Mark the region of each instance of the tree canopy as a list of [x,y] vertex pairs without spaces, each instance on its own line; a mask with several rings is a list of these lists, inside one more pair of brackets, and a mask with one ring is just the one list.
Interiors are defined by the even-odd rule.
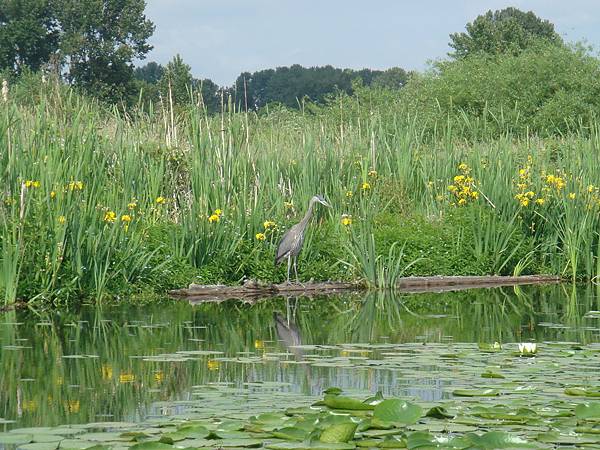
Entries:
[[451,34],[449,46],[456,51],[449,56],[459,59],[475,53],[497,54],[506,53],[516,54],[529,47],[537,40],[544,40],[549,43],[562,44],[562,39],[554,30],[554,25],[547,20],[543,20],[530,11],[525,12],[513,7],[494,11],[490,10],[466,25],[466,32],[455,33]]
[[0,68],[17,74],[25,67],[36,70],[51,62],[59,72],[65,71],[66,78],[71,84],[80,87],[98,97],[111,101],[121,100],[130,93],[133,76],[133,58],[143,58],[152,47],[146,42],[154,30],[154,24],[144,16],[145,0],[5,0],[0,5]]
[[281,67],[263,70],[252,73],[244,72],[237,78],[234,88],[236,102],[244,108],[257,109],[273,102],[277,102],[289,107],[296,108],[302,100],[307,99],[318,103],[323,101],[327,96],[337,91],[351,93],[353,81],[358,80],[365,85],[378,85],[382,87],[401,87],[408,78],[408,74],[403,69],[396,67],[384,71],[367,69],[357,70],[335,68],[329,65],[321,67],[312,67],[306,68],[296,64],[289,67]]
[[5,0],[0,3],[0,68],[18,74],[25,68],[37,71],[44,63],[48,62],[52,54],[58,49],[59,37],[59,31],[56,19],[52,13],[52,9],[48,0]]

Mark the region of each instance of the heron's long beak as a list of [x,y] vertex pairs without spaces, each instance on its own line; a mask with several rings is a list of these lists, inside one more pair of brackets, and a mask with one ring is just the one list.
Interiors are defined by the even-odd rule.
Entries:
[[324,206],[332,208],[332,205],[330,204],[326,201],[323,201],[321,202]]

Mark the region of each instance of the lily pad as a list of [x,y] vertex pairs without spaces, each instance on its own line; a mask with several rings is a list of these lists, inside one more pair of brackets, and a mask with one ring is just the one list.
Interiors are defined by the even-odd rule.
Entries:
[[406,424],[411,424],[417,422],[422,416],[423,412],[421,406],[399,399],[387,399],[375,406],[373,417],[378,420],[385,422],[401,423]]

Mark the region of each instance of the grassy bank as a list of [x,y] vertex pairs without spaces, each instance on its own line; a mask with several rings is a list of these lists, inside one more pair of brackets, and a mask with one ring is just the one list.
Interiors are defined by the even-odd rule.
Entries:
[[[375,285],[390,285],[399,275],[556,273],[575,278],[594,279],[600,272],[598,222],[600,171],[598,129],[590,124],[558,137],[545,137],[508,131],[483,139],[467,139],[456,131],[467,119],[450,118],[431,135],[431,122],[422,123],[417,113],[387,101],[385,91],[363,90],[353,97],[338,97],[329,106],[296,112],[277,108],[260,114],[228,111],[218,116],[208,116],[200,106],[177,111],[167,108],[125,114],[101,106],[59,85],[31,78],[12,88],[7,102],[0,102],[0,169],[4,179],[0,212],[0,289],[6,303],[18,298],[65,303],[79,299],[159,292],[191,283],[235,283],[245,278],[284,281],[286,268],[273,266],[274,249],[284,230],[302,216],[311,195],[323,193],[335,207],[316,211],[298,267],[302,279],[364,279]],[[469,124],[474,136],[484,136],[485,118]]]

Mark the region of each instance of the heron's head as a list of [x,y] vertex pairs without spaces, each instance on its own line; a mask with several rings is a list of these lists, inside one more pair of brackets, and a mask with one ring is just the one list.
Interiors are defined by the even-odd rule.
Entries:
[[327,202],[323,196],[319,195],[315,195],[312,199],[312,201],[318,202],[327,207],[331,207],[331,205]]

